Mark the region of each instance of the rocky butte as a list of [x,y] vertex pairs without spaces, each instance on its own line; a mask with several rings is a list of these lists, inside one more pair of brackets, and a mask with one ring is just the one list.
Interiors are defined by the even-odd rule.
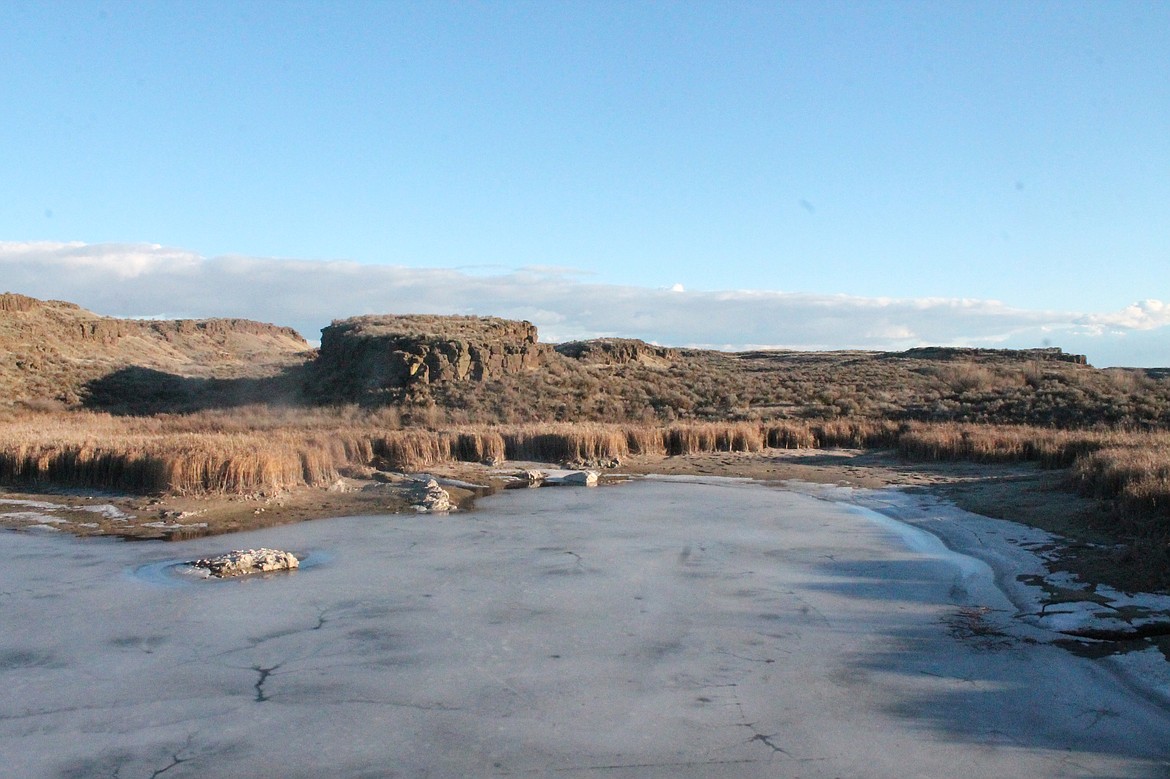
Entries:
[[555,354],[551,347],[537,342],[537,328],[529,322],[507,320],[494,317],[456,316],[384,316],[357,317],[334,322],[322,330],[321,345],[315,367],[323,395],[334,398],[365,399],[427,385],[468,381],[476,382],[538,370]]

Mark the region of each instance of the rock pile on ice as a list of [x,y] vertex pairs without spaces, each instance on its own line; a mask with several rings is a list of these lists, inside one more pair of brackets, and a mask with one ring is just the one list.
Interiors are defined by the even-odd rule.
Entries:
[[526,481],[530,486],[551,485],[597,486],[599,477],[599,472],[592,470],[554,470],[526,470],[520,473],[516,478],[521,481]]
[[456,507],[451,500],[449,493],[441,487],[434,478],[430,478],[425,481],[420,481],[416,483],[413,505],[415,509],[421,513],[437,513],[453,511]]
[[299,567],[299,560],[293,553],[265,548],[260,549],[236,550],[214,557],[189,561],[187,565],[206,571],[208,576],[219,578],[241,576],[255,573],[295,569]]

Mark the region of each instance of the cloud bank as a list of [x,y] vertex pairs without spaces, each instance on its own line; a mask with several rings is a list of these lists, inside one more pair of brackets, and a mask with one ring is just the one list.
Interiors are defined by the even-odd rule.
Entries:
[[100,314],[135,317],[244,317],[294,327],[312,341],[332,319],[371,313],[477,314],[526,319],[539,326],[542,341],[553,342],[607,336],[635,337],[662,344],[738,350],[756,348],[899,350],[924,345],[1023,347],[1053,345],[1088,355],[1094,365],[1170,366],[1170,304],[1147,299],[1115,312],[1033,311],[984,300],[928,298],[883,298],[762,291],[687,291],[679,285],[664,290],[582,282],[578,273],[561,268],[521,268],[493,275],[472,275],[459,270],[361,264],[350,262],[228,256],[205,258],[194,252],[152,244],[101,244],[0,241],[0,290],[75,302]]

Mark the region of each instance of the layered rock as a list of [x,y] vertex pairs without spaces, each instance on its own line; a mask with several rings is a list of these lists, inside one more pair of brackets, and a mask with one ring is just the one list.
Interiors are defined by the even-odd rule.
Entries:
[[323,391],[328,395],[355,398],[424,385],[466,381],[480,381],[535,370],[546,364],[552,349],[537,342],[537,330],[531,323],[488,317],[388,316],[364,316],[335,322],[322,330],[321,347],[315,366]]
[[[27,312],[44,303],[38,299],[14,293],[0,293],[0,312]],[[71,307],[79,310],[79,307],[74,304],[54,301],[64,307]]]

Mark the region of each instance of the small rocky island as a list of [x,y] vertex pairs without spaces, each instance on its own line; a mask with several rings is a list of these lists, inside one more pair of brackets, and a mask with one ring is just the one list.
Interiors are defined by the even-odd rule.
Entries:
[[189,561],[185,564],[209,578],[226,578],[242,576],[258,573],[298,569],[300,560],[290,552],[265,548],[245,550],[236,550],[217,556]]

